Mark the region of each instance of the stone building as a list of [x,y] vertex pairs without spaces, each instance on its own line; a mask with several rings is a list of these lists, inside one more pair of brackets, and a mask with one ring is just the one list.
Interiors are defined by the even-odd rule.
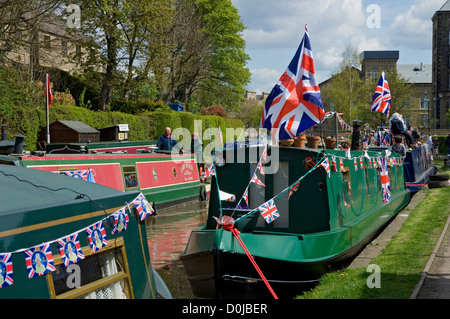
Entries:
[[433,84],[432,93],[432,118],[434,119],[432,122],[432,127],[436,129],[442,129],[449,128],[450,126],[446,119],[446,114],[449,109],[450,103],[450,1],[448,1],[432,16],[433,30],[432,52],[433,60],[433,65],[432,80]]

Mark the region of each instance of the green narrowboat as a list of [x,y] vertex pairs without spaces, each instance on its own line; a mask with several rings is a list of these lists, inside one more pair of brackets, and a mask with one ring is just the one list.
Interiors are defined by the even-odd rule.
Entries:
[[[271,297],[270,288],[281,298],[291,298],[318,281],[325,272],[348,263],[409,201],[410,195],[405,186],[402,162],[396,153],[372,152],[308,149],[272,146],[268,150],[268,157],[277,153],[278,160],[274,157],[265,163],[262,148],[241,148],[227,154],[224,166],[215,166],[215,174],[212,178],[209,209],[206,225],[201,229],[192,231],[184,253],[180,256],[195,297],[202,298],[262,298]],[[263,216],[263,212],[267,213],[268,203],[274,206],[279,217],[268,221]],[[238,229],[238,239],[227,225],[221,225],[225,215],[232,218],[231,229]],[[253,258],[260,271],[251,262],[249,255]],[[226,201],[234,198],[230,195],[235,195],[236,202]],[[219,194],[229,194],[221,199]],[[273,169],[277,161],[279,169]],[[264,284],[263,276],[270,285]],[[247,252],[239,242],[241,239]],[[258,155],[252,154],[257,150]]]
[[[145,221],[140,218],[133,203],[140,195],[139,191],[122,192],[108,187],[57,174],[11,165],[0,165],[0,173],[2,206],[0,210],[0,298],[31,299],[94,298],[146,298],[171,297],[170,293],[162,280],[153,269],[148,248]],[[100,235],[101,242],[93,241],[94,234]]]

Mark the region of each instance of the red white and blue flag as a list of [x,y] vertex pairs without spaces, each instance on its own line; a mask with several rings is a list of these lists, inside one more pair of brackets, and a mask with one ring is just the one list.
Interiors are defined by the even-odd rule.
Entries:
[[215,172],[214,165],[213,163],[202,173],[201,178],[206,178],[211,176],[215,176]]
[[56,270],[54,264],[53,257],[51,251],[51,246],[49,242],[45,244],[36,246],[25,250],[25,259],[29,278],[37,277],[48,273]]
[[71,177],[80,179],[84,180],[88,180],[88,170],[76,170],[74,171],[64,171],[63,173],[68,176]]
[[264,177],[265,175],[263,168],[262,163],[261,161],[260,161],[257,166],[257,168]]
[[234,202],[236,199],[235,195],[233,194],[228,193],[221,190],[219,190],[219,197],[221,201],[223,201]]
[[298,191],[298,186],[299,188],[300,181],[299,181],[293,185],[289,190],[289,199],[295,191]]
[[324,168],[328,175],[329,178],[331,176],[330,165],[328,159],[329,158],[325,158],[323,162],[320,165]]
[[242,197],[245,201],[248,207],[248,187],[247,187]]
[[257,177],[256,172],[255,172],[251,180],[251,182],[265,187],[266,185]]
[[60,255],[65,266],[76,263],[84,259],[85,257],[81,249],[80,242],[79,244],[78,234],[74,234],[58,239],[58,243],[59,247]]
[[387,159],[383,157],[384,158],[380,158],[380,171],[381,181],[382,191],[383,201],[386,203],[390,202],[391,197],[390,188],[389,176],[388,174]]
[[109,216],[114,219],[113,220],[113,225],[112,234],[120,233],[125,230],[127,229],[129,221],[129,217],[125,210],[125,208],[124,207]]
[[143,194],[144,193],[140,193],[132,202],[138,212],[140,219],[140,221],[142,221],[147,217],[151,215],[154,211],[152,207],[147,200]]
[[314,62],[308,30],[305,25],[305,33],[298,49],[288,67],[272,90],[267,99],[262,113],[260,126],[272,131],[272,136],[280,140],[290,139],[295,137],[305,130],[319,123],[323,120],[325,113],[322,106],[320,90],[316,80]]
[[0,274],[2,281],[0,285],[0,288],[14,284],[13,283],[13,271],[12,258],[12,254],[10,253],[4,253],[0,254]]
[[261,214],[267,223],[270,223],[281,215],[278,212],[275,204],[273,198],[257,208],[259,209]]
[[386,79],[385,72],[383,71],[378,82],[378,84],[373,97],[373,103],[372,101],[371,111],[376,112],[380,112],[386,114],[388,118],[391,105],[391,95],[389,85]]
[[104,222],[100,221],[88,227],[86,230],[89,244],[92,251],[94,253],[98,251],[107,245],[108,245],[108,241],[107,239],[105,230],[103,226],[103,223]]

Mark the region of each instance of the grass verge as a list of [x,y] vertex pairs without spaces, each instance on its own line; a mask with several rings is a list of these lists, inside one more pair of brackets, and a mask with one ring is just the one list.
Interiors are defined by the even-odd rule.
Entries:
[[448,217],[450,213],[450,187],[445,188],[429,189],[421,190],[427,192],[425,199],[417,205],[399,231],[388,244],[380,255],[372,260],[371,263],[379,266],[381,276],[380,278],[381,288],[368,288],[367,284],[368,278],[374,273],[368,272],[366,268],[346,269],[339,272],[333,272],[324,276],[318,286],[297,298],[302,299],[408,299],[412,293],[420,278],[422,272],[437,242]]

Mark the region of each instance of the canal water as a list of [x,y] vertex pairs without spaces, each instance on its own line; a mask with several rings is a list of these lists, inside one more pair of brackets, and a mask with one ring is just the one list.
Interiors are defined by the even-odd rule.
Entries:
[[163,279],[170,291],[174,299],[194,298],[182,264],[179,258],[180,253],[184,251],[192,230],[201,227],[206,222],[208,202],[196,202],[174,208],[166,209],[158,213],[157,216],[152,216],[146,220],[146,224],[149,250],[153,267]]

